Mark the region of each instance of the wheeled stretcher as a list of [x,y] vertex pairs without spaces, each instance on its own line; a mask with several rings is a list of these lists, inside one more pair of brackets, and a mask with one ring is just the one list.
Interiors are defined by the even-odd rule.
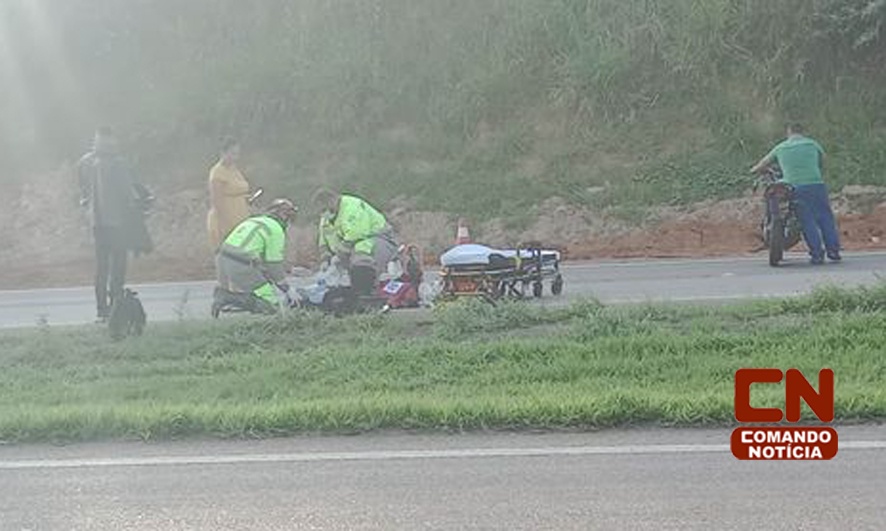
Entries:
[[535,248],[522,248],[510,250],[495,249],[477,244],[464,244],[453,247],[441,256],[441,284],[439,297],[442,301],[460,297],[481,297],[491,301],[506,297],[522,298],[526,296],[526,288],[531,286],[533,296],[542,297],[544,289],[544,281],[549,280],[552,294],[561,295],[563,286],[563,280],[560,270],[560,255],[558,251]]

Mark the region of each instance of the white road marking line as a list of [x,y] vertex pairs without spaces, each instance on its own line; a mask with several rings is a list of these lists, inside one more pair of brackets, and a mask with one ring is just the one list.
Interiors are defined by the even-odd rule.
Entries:
[[[630,455],[708,453],[730,453],[729,444],[668,444],[662,445],[586,446],[568,447],[516,448],[489,448],[434,450],[369,451],[361,452],[316,452],[285,454],[261,454],[133,457],[129,458],[94,458],[23,460],[0,461],[0,470],[127,467],[146,466],[214,465],[225,464],[321,462],[410,460],[415,459],[517,457],[584,456],[597,455]],[[852,450],[875,450],[886,449],[886,441],[848,441],[839,443],[839,451]]]

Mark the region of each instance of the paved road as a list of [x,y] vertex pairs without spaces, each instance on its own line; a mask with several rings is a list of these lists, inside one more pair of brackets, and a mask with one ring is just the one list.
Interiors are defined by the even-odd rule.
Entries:
[[835,459],[828,462],[739,462],[728,452],[728,430],[663,430],[607,431],[586,434],[426,436],[396,435],[291,439],[253,442],[87,445],[61,448],[43,447],[0,447],[0,527],[4,530],[96,530],[501,529],[630,529],[635,530],[819,529],[886,530],[886,474],[886,427],[838,428],[841,447]]
[[[845,286],[874,283],[881,272],[886,271],[886,253],[850,254],[846,254],[845,263],[815,267],[808,265],[802,255],[792,255],[785,266],[775,269],[769,267],[764,256],[744,258],[690,261],[671,260],[565,264],[564,269],[565,285],[562,300],[593,296],[604,302],[615,303],[655,300],[699,301],[774,296],[789,296],[807,292],[815,285],[833,283]],[[56,325],[89,323],[95,318],[92,288],[0,291],[0,327],[34,326],[41,320]],[[208,316],[212,290],[212,282],[193,282],[137,286],[151,321],[203,318]],[[546,290],[546,300],[554,300]],[[294,279],[297,284],[306,279]]]

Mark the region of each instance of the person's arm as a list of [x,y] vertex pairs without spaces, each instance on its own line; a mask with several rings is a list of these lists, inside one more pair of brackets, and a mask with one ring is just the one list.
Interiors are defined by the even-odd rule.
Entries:
[[321,252],[321,259],[325,260],[333,255],[338,254],[342,247],[342,243],[336,232],[334,225],[325,216],[321,218],[318,229],[318,246]]
[[775,161],[775,150],[772,150],[765,156],[755,165],[750,170],[752,174],[758,174],[760,173],[769,166]]
[[150,201],[153,199],[153,195],[146,185],[136,178],[133,178],[133,186],[134,192],[138,200],[145,203]]
[[269,233],[267,233],[262,236],[265,240],[265,249],[262,269],[265,276],[283,291],[288,291],[288,285],[286,281],[285,255],[286,249],[286,236],[282,228],[275,228]]
[[345,213],[340,210],[337,216],[335,224],[335,228],[329,241],[334,249],[334,253],[345,267],[349,267],[350,257],[353,252],[354,245],[360,240],[360,233],[357,229],[357,220],[353,213]]
[[78,161],[76,168],[77,177],[79,192],[79,204],[82,206],[89,204],[92,193],[92,189],[93,185],[92,180],[91,164],[92,160],[90,155],[86,155]]
[[277,285],[286,284],[286,271],[283,261],[279,262],[267,262],[264,267],[265,275]]
[[133,214],[146,212],[153,197],[147,188],[141,181],[133,165],[125,157],[120,157],[117,162],[121,178],[125,184],[126,188],[120,192],[125,192],[128,197],[122,198],[131,209]]
[[232,189],[232,195],[242,197],[248,201],[257,188],[253,187],[245,177],[239,169],[234,171],[236,171],[239,177],[246,185],[242,192],[237,192]]
[[223,178],[215,172],[212,172],[209,180],[209,187],[210,203],[212,207],[217,207],[221,199],[226,196],[225,190],[226,186],[226,183]]
[[126,164],[125,170],[135,199],[141,208],[147,208],[153,200],[154,196],[148,188],[142,181],[138,173],[136,172],[131,164]]

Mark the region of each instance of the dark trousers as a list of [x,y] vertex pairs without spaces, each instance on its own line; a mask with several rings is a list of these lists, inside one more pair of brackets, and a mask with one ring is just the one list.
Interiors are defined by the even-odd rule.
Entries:
[[[833,212],[830,205],[827,188],[825,184],[795,185],[794,198],[798,204],[798,213],[802,227],[804,238],[811,256],[815,259],[822,259],[826,250],[828,255],[839,255],[840,247],[839,234]],[[824,243],[824,250],[821,248]]]
[[376,287],[376,274],[374,268],[370,266],[364,266],[359,265],[350,267],[349,272],[352,290],[356,296],[372,296]]
[[128,246],[122,230],[114,227],[96,227],[94,231],[96,259],[95,284],[95,295],[98,315],[106,317],[113,302],[122,295],[125,283],[128,257]]

